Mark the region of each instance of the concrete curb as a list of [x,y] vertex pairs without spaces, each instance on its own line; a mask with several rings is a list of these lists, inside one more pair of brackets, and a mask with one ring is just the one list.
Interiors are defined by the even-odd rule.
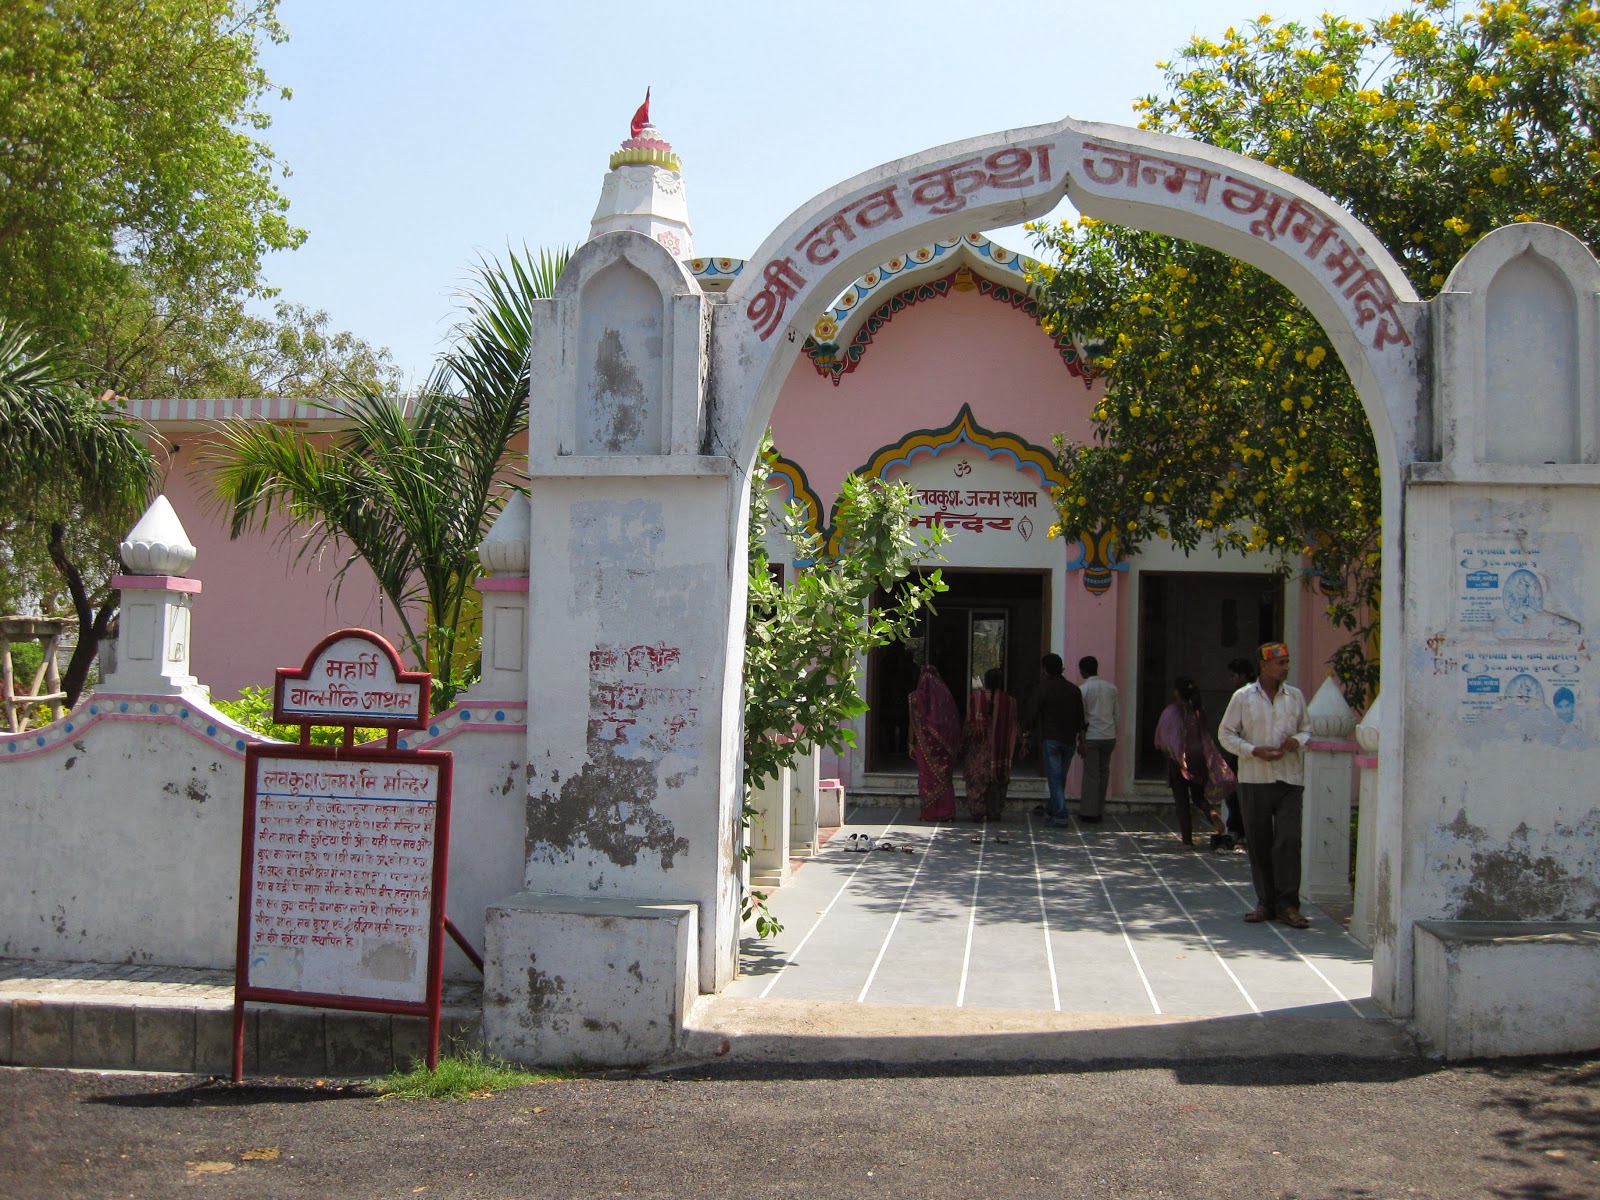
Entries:
[[[12,1066],[167,1071],[220,1076],[232,1070],[232,1001],[15,992],[0,999],[0,1064]],[[406,1068],[426,1054],[426,1023],[423,1018],[252,1004],[245,1013],[245,1072],[251,1075],[366,1077]],[[477,1007],[453,1006],[445,1009],[441,1030],[441,1046],[479,1043],[481,1018]]]
[[1422,1057],[1416,1040],[1403,1022],[1385,1018],[1295,1016],[1291,1013],[1198,1018],[999,1009],[944,1008],[762,1000],[706,996],[695,1002],[672,1066],[727,1062],[749,1063],[932,1062],[1086,1062],[1106,1060],[1164,1062],[1187,1059],[1258,1058],[1264,1056],[1329,1056],[1402,1059]]

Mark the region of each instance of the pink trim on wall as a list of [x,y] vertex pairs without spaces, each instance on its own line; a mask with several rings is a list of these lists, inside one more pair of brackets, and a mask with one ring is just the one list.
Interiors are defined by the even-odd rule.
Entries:
[[[212,746],[223,755],[240,760],[245,757],[244,751],[231,743],[241,740],[259,740],[260,735],[228,722],[219,722],[208,716],[204,719],[219,730],[219,735],[208,735],[191,722],[200,719],[192,703],[183,697],[95,693],[80,702],[80,706],[49,725],[10,736],[10,740],[48,738],[45,745],[6,754],[0,762],[13,761],[45,754],[70,747],[87,729],[103,721],[164,724],[180,727],[196,739]],[[192,713],[189,721],[176,713],[148,712],[151,704],[163,706],[173,704]],[[127,702],[130,711],[119,711],[114,706]],[[145,705],[145,712],[131,711],[133,705]],[[227,741],[221,735],[225,730]]]
[[192,594],[199,594],[202,590],[201,580],[183,577],[157,576],[116,575],[111,578],[111,586],[121,590],[161,590]]
[[1362,754],[1357,754],[1354,759],[1355,764],[1358,769],[1376,769],[1378,765],[1378,758],[1375,756],[1370,756]]
[[1306,743],[1306,749],[1318,751],[1355,754],[1359,752],[1359,744],[1352,740],[1321,739],[1313,738]]
[[474,581],[474,587],[481,592],[527,592],[529,588],[529,579],[525,577],[481,577]]

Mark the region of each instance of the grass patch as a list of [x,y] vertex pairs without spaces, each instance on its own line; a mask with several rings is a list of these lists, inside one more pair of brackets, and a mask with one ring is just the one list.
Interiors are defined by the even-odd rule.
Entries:
[[544,1070],[532,1071],[485,1054],[478,1048],[440,1056],[437,1070],[430,1072],[422,1061],[414,1062],[410,1071],[397,1071],[375,1082],[381,1099],[444,1099],[463,1100],[487,1097],[504,1090],[541,1083],[567,1080],[577,1077],[576,1071]]

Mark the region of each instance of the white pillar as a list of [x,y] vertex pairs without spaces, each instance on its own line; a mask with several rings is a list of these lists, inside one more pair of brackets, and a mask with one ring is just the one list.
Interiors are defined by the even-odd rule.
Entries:
[[1375,698],[1354,732],[1361,751],[1355,760],[1359,775],[1359,809],[1357,835],[1355,895],[1350,933],[1364,945],[1372,946],[1376,888],[1377,811],[1380,696]]
[[112,585],[120,590],[119,629],[114,661],[104,666],[100,687],[107,692],[143,695],[185,695],[204,700],[207,694],[191,671],[191,598],[202,590],[200,581],[184,575],[198,555],[166,496],[158,495],[119,547],[128,574],[113,576]]
[[490,575],[478,578],[474,585],[482,596],[482,663],[480,677],[461,697],[462,701],[481,705],[487,702],[522,702],[528,697],[527,652],[530,509],[526,497],[519,493],[512,496],[479,547],[479,560]]
[[791,773],[790,802],[790,854],[795,857],[809,857],[817,853],[819,846],[819,788],[821,747],[813,747],[811,751],[798,759]]
[[597,236],[573,256],[552,299],[538,302],[531,322],[528,682],[525,893],[491,904],[486,921],[495,930],[485,968],[484,1031],[491,1052],[521,1061],[639,1062],[657,1055],[665,1029],[675,1038],[682,1011],[680,981],[705,993],[720,989],[735,976],[740,923],[738,849],[742,761],[742,658],[749,474],[714,446],[708,426],[709,308],[692,276],[660,245],[637,232]]
[[783,766],[777,778],[766,780],[754,790],[750,798],[754,809],[747,832],[749,850],[749,877],[752,888],[763,889],[781,886],[788,879],[790,854],[790,811],[791,769]]
[[1349,739],[1357,720],[1331,675],[1326,679],[1307,707],[1313,736],[1306,749],[1302,842],[1302,897],[1314,903],[1347,903],[1350,897],[1349,869],[1350,865],[1349,838],[1355,743]]

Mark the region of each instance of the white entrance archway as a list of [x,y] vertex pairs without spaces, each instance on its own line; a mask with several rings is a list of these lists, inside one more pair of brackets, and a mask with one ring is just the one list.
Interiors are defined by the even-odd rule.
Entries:
[[[992,228],[1042,216],[1065,196],[1086,216],[1199,242],[1256,266],[1289,288],[1321,322],[1351,377],[1373,429],[1381,470],[1384,527],[1400,529],[1403,465],[1433,455],[1419,443],[1427,434],[1425,385],[1419,372],[1428,314],[1397,263],[1372,233],[1330,198],[1299,179],[1246,157],[1195,142],[1141,130],[1068,121],[949,144],[867,171],[820,195],[793,213],[752,256],[718,316],[713,379],[719,443],[747,463],[770,417],[779,390],[814,323],[844,286],[900,248],[973,228]],[[1382,659],[1393,663],[1399,654],[1400,590],[1384,592]],[[1405,968],[1382,947],[1376,950],[1378,989],[1398,1000],[1410,983],[1394,976]],[[1385,678],[1386,712],[1395,723],[1404,709],[1403,684]],[[1384,578],[1400,578],[1400,540],[1384,542]],[[1398,789],[1399,752],[1386,754],[1383,768]],[[1398,825],[1383,825],[1393,835],[1378,844],[1398,841]],[[1399,746],[1398,724],[1384,743]]]
[[[1431,919],[1505,910],[1548,920],[1600,917],[1600,896],[1587,909],[1581,884],[1599,852],[1561,831],[1600,825],[1600,808],[1554,799],[1533,814],[1540,847],[1561,879],[1517,910],[1516,854],[1529,855],[1528,823],[1506,832],[1494,798],[1473,796],[1482,729],[1454,693],[1452,647],[1480,662],[1486,649],[1465,608],[1451,615],[1451,536],[1491,549],[1512,545],[1540,513],[1558,513],[1563,540],[1549,544],[1599,580],[1600,478],[1593,445],[1596,264],[1564,233],[1527,227],[1490,234],[1431,306],[1422,304],[1377,238],[1327,197],[1290,176],[1217,148],[1133,129],[1065,121],[951,144],[865,172],[803,205],[773,232],[724,299],[712,303],[666,249],[637,232],[606,234],[583,246],[535,322],[532,363],[530,607],[527,892],[490,910],[485,1030],[496,1052],[531,1060],[638,1061],[667,1051],[693,994],[718,990],[733,974],[738,927],[737,864],[745,518],[750,468],[782,382],[818,316],[848,282],[901,247],[1043,215],[1065,194],[1085,215],[1196,241],[1255,265],[1287,286],[1320,321],[1354,382],[1373,429],[1383,477],[1383,713],[1377,836],[1374,997],[1398,1016],[1413,1011],[1413,931]],[[1467,355],[1434,378],[1430,333],[1438,310],[1448,313],[1453,337],[1488,319],[1491,346],[1506,348],[1505,322],[1524,310],[1568,313],[1528,388],[1527,403],[1573,410],[1547,428],[1586,431],[1572,455],[1522,462],[1517,440],[1491,435],[1486,460],[1452,436],[1453,457],[1440,465],[1433,430],[1505,428],[1481,417],[1502,364]],[[1490,989],[1441,984],[1428,993],[1451,1025]],[[1407,512],[1420,485],[1426,529],[1444,537],[1445,557],[1408,537]],[[1423,795],[1437,790],[1462,802],[1455,824],[1436,823]],[[1577,788],[1583,766],[1568,754],[1555,775]],[[1554,729],[1549,744],[1582,751],[1591,741]],[[1541,509],[1529,487],[1569,489]],[[1458,879],[1470,842],[1484,863]],[[1530,776],[1541,764],[1506,746]],[[1429,566],[1407,577],[1407,555]]]

